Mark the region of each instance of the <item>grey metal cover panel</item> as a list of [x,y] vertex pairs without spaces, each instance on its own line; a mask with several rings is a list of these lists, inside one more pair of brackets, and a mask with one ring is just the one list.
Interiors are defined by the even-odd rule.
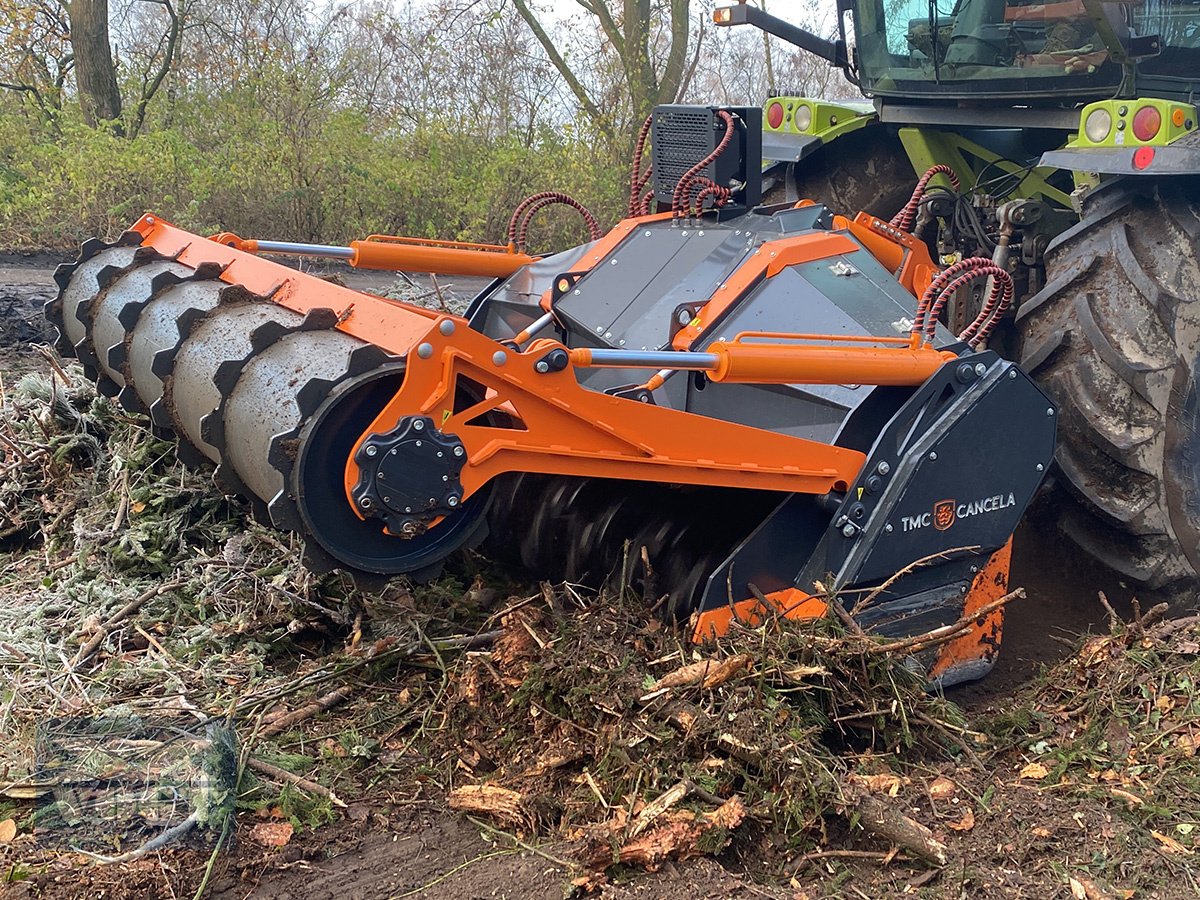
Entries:
[[609,346],[633,349],[660,349],[669,342],[672,311],[682,303],[706,301],[723,281],[735,270],[753,246],[753,233],[717,227],[686,227],[679,223],[644,228],[630,235],[617,249],[580,280],[575,289],[556,304],[557,312]]

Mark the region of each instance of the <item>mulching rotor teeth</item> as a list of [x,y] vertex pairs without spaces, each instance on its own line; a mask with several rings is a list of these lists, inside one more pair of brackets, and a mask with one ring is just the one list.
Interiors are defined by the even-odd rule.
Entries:
[[287,495],[286,491],[281,491],[268,505],[270,520],[274,527],[282,531],[299,532],[303,530],[303,522],[294,500]]
[[301,387],[296,396],[297,405],[300,411],[301,418],[305,420],[312,416],[328,396],[334,387],[341,382],[341,379],[335,380],[313,379]]
[[108,398],[114,398],[118,396],[122,390],[122,386],[113,381],[107,374],[100,372],[96,381],[96,385],[99,393]]

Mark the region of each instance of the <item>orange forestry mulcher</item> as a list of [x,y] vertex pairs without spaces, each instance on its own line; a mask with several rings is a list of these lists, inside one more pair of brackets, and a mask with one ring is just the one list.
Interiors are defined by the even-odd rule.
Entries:
[[[471,544],[543,576],[598,583],[611,576],[644,581],[701,640],[723,633],[735,617],[754,623],[770,608],[791,617],[819,615],[832,595],[869,631],[898,636],[920,633],[984,607],[1005,592],[1011,534],[1054,456],[1055,408],[1020,369],[984,347],[1012,298],[1011,280],[988,260],[966,260],[942,270],[903,225],[862,214],[849,220],[816,203],[759,206],[757,109],[668,106],[655,111],[650,165],[634,164],[628,217],[606,232],[573,200],[547,191],[521,205],[503,246],[377,237],[340,247],[196,236],[147,214],[114,244],[92,241],[57,276],[60,295],[47,306],[63,351],[77,356],[104,391],[176,438],[185,461],[213,463],[219,488],[244,497],[275,527],[303,532],[310,566],[429,578],[454,551]],[[296,271],[258,254],[333,256],[356,266],[494,277],[462,317],[351,290]],[[930,676],[949,683],[985,674],[999,646],[999,612],[981,617],[973,632],[922,659]],[[551,203],[568,203],[583,213],[594,240],[554,256],[532,257],[524,247],[529,218]],[[946,298],[971,285],[985,286],[978,317],[957,337],[938,324]]]

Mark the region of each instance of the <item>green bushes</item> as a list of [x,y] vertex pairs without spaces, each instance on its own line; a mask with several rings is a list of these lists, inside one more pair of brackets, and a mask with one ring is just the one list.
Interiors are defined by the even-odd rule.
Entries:
[[[153,211],[181,226],[205,233],[228,229],[247,236],[341,243],[374,232],[479,241],[502,240],[510,211],[521,198],[538,190],[563,190],[580,198],[605,224],[614,221],[623,209],[626,172],[598,143],[568,127],[524,137],[481,138],[470,133],[470,122],[449,115],[409,126],[382,124],[360,113],[330,104],[328,95],[281,73],[252,87],[236,88],[218,96],[194,95],[174,98],[134,140],[84,126],[72,107],[52,123],[34,121],[0,97],[0,248],[67,250],[89,236],[113,236],[146,211]],[[546,250],[579,242],[585,235],[577,216],[568,210],[548,210],[530,232],[536,248]]]

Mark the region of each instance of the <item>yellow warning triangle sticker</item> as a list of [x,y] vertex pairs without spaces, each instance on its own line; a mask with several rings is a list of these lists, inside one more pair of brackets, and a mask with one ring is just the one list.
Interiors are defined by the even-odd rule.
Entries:
[[451,410],[445,408],[442,412],[441,424],[444,425],[451,415]]
[[858,487],[857,490],[857,494],[859,501],[862,498],[864,491],[863,487]]

